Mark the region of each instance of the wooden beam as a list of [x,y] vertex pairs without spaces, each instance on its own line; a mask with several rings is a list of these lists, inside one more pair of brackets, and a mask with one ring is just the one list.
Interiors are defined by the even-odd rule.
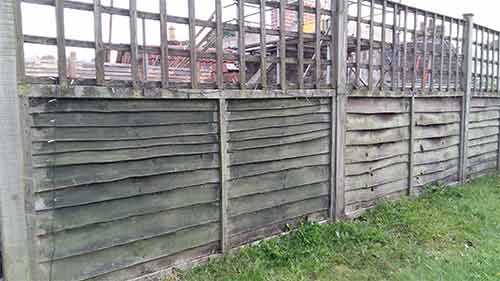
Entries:
[[[373,74],[374,68],[373,63],[374,65],[374,45],[374,12],[375,14],[374,8],[374,4],[375,6],[374,0],[370,0],[370,13],[369,34],[369,53],[368,58],[369,56],[368,71],[368,87],[369,91],[373,91],[374,87],[374,79]],[[382,57],[385,55],[381,55]]]
[[58,69],[59,84],[62,86],[68,86],[67,76],[67,72],[66,49],[65,39],[64,16],[64,0],[56,0],[55,11],[56,9],[56,23],[57,45]]
[[244,1],[238,1],[238,15],[239,37],[239,41],[238,45],[239,51],[240,73],[240,89],[245,91],[246,87],[246,36],[245,13],[245,5]]
[[409,158],[408,167],[408,187],[407,194],[411,197],[414,185],[414,166],[415,160],[414,162],[415,155],[414,151],[415,141],[415,93],[412,94],[410,98],[409,116],[410,122],[408,127],[409,129],[409,149],[408,160]]
[[315,88],[320,90],[321,86],[321,73],[322,69],[321,60],[321,15],[320,10],[321,12],[321,2],[320,0],[316,0],[315,21],[315,55]]
[[334,178],[331,183],[335,183],[335,187],[332,191],[332,198],[336,199],[331,204],[330,215],[338,219],[345,216],[345,169],[344,165],[346,121],[346,108],[348,99],[346,67],[347,61],[347,17],[348,15],[347,0],[331,0],[333,15],[332,19],[333,25],[332,33],[334,33],[335,39],[335,53],[333,59],[336,63],[333,69],[334,77],[332,83],[335,83],[336,95],[335,126],[332,125],[332,132],[335,127],[335,160]]
[[286,90],[288,82],[287,83],[286,68],[287,45],[286,38],[286,20],[287,16],[286,11],[286,1],[280,1],[280,9],[279,7],[280,14],[279,19],[280,17],[280,38],[279,57],[280,61],[279,74],[280,79],[279,79],[282,90]]
[[140,86],[139,72],[138,59],[137,24],[137,0],[129,0],[129,23],[130,33],[131,69],[131,76],[133,87],[137,90]]
[[297,76],[298,86],[299,90],[304,88],[304,26],[304,0],[298,0],[298,31],[299,37],[298,35],[297,56],[298,63],[297,68]]
[[24,46],[24,38],[22,24],[21,1],[14,1],[15,5],[15,21],[16,33],[17,65],[17,77],[18,81],[23,81],[25,78],[25,69]]
[[26,151],[26,144],[30,141],[22,137],[25,131],[30,129],[22,126],[29,115],[21,115],[23,104],[19,97],[17,89],[16,52],[17,45],[16,34],[16,1],[0,1],[0,32],[1,36],[0,43],[0,127],[2,128],[0,152],[1,161],[0,166],[0,203],[3,267],[6,280],[32,280],[30,262],[30,253],[29,249],[32,245],[29,240],[27,224],[25,194],[31,190],[24,183],[31,177],[23,166],[23,159],[30,155],[31,151]]
[[196,25],[195,18],[196,20],[195,5],[195,0],[188,0],[188,4],[189,26],[189,35],[190,57],[190,62],[191,82],[191,86],[194,90],[198,88],[199,79],[198,74],[199,76],[198,63],[198,54],[196,40]]
[[221,227],[220,234],[221,252],[226,253],[230,246],[228,243],[229,240],[227,222],[228,224],[228,217],[227,213],[228,207],[228,187],[230,175],[229,165],[228,144],[227,139],[228,135],[227,128],[227,104],[226,99],[221,98],[219,101],[219,133],[220,161],[220,217]]
[[474,19],[472,14],[465,14],[464,18],[466,22],[464,26],[464,57],[463,72],[465,76],[462,83],[463,83],[462,87],[464,90],[464,94],[462,102],[461,127],[460,155],[459,172],[459,179],[462,184],[466,182],[467,176],[468,159],[469,139],[469,123],[470,115],[469,117],[472,85],[473,51],[472,53],[473,45],[473,40],[472,36],[474,27]]
[[105,51],[103,43],[102,32],[101,4],[101,0],[94,0],[94,26],[95,48],[95,58],[96,80],[96,85],[104,85],[105,81],[105,73],[104,69],[105,55]]
[[222,7],[221,0],[215,0],[216,10],[216,74],[217,88],[221,90],[224,88],[224,83],[223,62],[224,56],[223,41],[224,29],[223,31],[222,12]]
[[167,15],[167,7],[166,0],[160,0],[160,32],[161,36],[160,41],[161,47],[160,45],[161,51],[161,76],[162,88],[169,88],[169,61],[168,42],[168,38]]
[[267,55],[266,36],[267,38],[266,31],[266,0],[260,0],[259,12],[260,18],[260,69],[261,83],[262,89],[267,89]]

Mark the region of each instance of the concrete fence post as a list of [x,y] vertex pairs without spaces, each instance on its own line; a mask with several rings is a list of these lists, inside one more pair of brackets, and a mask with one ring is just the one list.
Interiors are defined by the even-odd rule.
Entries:
[[336,150],[332,155],[336,158],[332,160],[332,170],[332,188],[335,187],[331,193],[331,209],[330,213],[331,217],[338,219],[345,215],[345,173],[344,166],[345,134],[346,112],[348,90],[347,87],[347,77],[346,73],[347,65],[347,13],[348,9],[346,0],[331,0],[332,22],[333,26],[332,39],[334,42],[334,46],[331,50],[331,56],[334,62],[334,66],[332,70],[332,84],[336,90],[336,97],[331,101],[335,103],[335,118],[332,118],[332,134],[335,139],[332,148]]
[[464,92],[462,102],[460,148],[459,180],[461,184],[465,183],[467,178],[468,158],[468,137],[469,115],[471,98],[472,80],[473,58],[472,49],[473,51],[473,40],[472,36],[474,27],[473,14],[465,14],[464,17],[465,21],[464,30],[464,36],[463,51],[464,57],[463,62],[463,70],[462,88]]
[[23,143],[19,110],[22,103],[17,94],[16,37],[15,0],[2,0],[0,4],[0,126],[1,130],[0,135],[0,193],[2,241],[2,252],[5,277],[7,281],[31,280],[28,250],[28,238],[26,220],[25,199],[25,187],[23,183],[24,176],[23,169]]

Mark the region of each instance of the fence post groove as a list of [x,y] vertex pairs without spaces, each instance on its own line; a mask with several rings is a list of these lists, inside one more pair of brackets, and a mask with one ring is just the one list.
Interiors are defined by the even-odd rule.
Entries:
[[409,197],[412,195],[412,191],[414,187],[414,162],[415,154],[414,156],[415,136],[415,93],[413,92],[410,97],[409,114],[409,143],[408,178],[408,189],[407,193]]
[[468,132],[470,104],[471,99],[473,56],[472,52],[473,46],[473,39],[472,37],[474,25],[473,20],[473,14],[465,14],[464,17],[465,21],[464,32],[464,41],[463,45],[464,51],[464,59],[463,70],[464,78],[462,81],[463,85],[462,86],[464,93],[462,101],[461,118],[460,153],[459,176],[460,184],[466,183],[468,163]]
[[[331,0],[331,6],[334,27],[332,31],[335,39],[334,42],[335,45],[333,49],[334,53],[332,59],[335,63],[333,70],[333,78],[332,85],[334,85],[336,90],[335,120],[332,119],[332,131],[335,127],[335,172],[331,174],[335,177],[335,190],[334,195],[335,201],[332,207],[332,211],[331,215],[338,219],[345,216],[345,176],[344,165],[346,109],[348,96],[347,87],[347,77],[346,73],[347,65],[347,0]],[[333,122],[336,122],[334,127]]]

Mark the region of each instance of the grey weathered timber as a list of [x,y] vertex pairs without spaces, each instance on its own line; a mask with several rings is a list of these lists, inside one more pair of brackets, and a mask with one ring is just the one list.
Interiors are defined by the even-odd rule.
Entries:
[[0,199],[1,215],[1,227],[3,267],[6,280],[31,280],[31,273],[32,269],[29,249],[32,245],[29,239],[25,206],[25,191],[30,192],[29,188],[25,185],[29,176],[28,171],[24,169],[25,161],[30,152],[26,150],[26,140],[21,137],[25,135],[23,124],[27,116],[23,115],[20,119],[20,113],[21,102],[17,94],[16,43],[15,6],[17,1],[0,1],[0,129],[2,127],[0,153],[2,160],[2,165],[0,169],[0,177],[1,195]]
[[414,152],[415,146],[414,148],[415,142],[415,94],[410,97],[409,125],[409,135],[410,137],[409,142],[409,146],[408,150],[409,152],[408,175],[408,195],[412,195],[412,191],[414,186],[414,162],[415,157]]
[[195,4],[195,0],[188,0],[188,6],[189,24],[188,28],[189,32],[190,59],[190,70],[191,88],[195,89],[198,88],[199,80],[198,54],[196,40],[196,21]]
[[286,90],[288,87],[287,74],[286,76],[287,66],[286,60],[287,56],[286,27],[286,1],[280,1],[279,14],[279,18],[280,26],[279,30],[280,34],[279,39],[280,43],[279,44],[279,58],[280,62],[279,67],[279,83],[282,90]]
[[225,99],[219,99],[219,116],[220,156],[220,208],[221,234],[220,238],[221,246],[221,250],[224,254],[227,250],[228,236],[227,226],[228,214],[227,216],[228,204],[228,182],[230,177],[229,170],[229,159],[227,145],[227,138],[228,134],[227,129],[227,103]]
[[17,74],[17,81],[24,81],[25,77],[25,69],[24,46],[24,39],[22,23],[21,1],[15,1],[15,16],[16,38],[16,50],[17,62],[16,66]]
[[266,40],[267,35],[266,24],[266,0],[260,0],[259,10],[260,26],[260,75],[261,87],[266,90],[267,86],[267,69],[268,71],[267,62],[267,47],[266,43],[267,39]]
[[57,52],[58,72],[59,84],[63,87],[68,86],[67,72],[66,49],[65,38],[64,15],[64,0],[56,0],[55,3],[56,25],[57,41]]
[[297,68],[297,74],[298,88],[303,90],[304,86],[304,29],[301,27],[304,26],[304,0],[298,0],[298,32],[297,55],[297,59],[298,63]]
[[315,38],[315,52],[314,56],[315,60],[315,72],[314,76],[315,80],[315,88],[320,89],[321,87],[321,67],[322,69],[321,62],[321,36],[322,34],[320,24],[321,26],[321,12],[320,14],[321,6],[321,2],[320,0],[316,0],[315,3]]
[[465,92],[462,101],[462,112],[461,116],[462,120],[461,125],[461,137],[460,154],[459,177],[460,183],[465,183],[467,176],[466,170],[468,166],[469,128],[470,109],[472,82],[472,55],[473,41],[472,37],[474,25],[472,14],[466,14],[464,17],[466,22],[464,26],[464,50],[465,60],[463,68],[464,78],[462,87]]
[[224,88],[223,66],[224,58],[223,40],[224,32],[222,18],[222,5],[221,0],[215,0],[216,18],[216,78],[217,88],[221,90]]
[[240,67],[240,89],[245,91],[246,87],[246,35],[245,12],[245,1],[238,1],[238,21],[239,33],[238,48]]
[[94,0],[94,26],[95,48],[95,58],[96,80],[96,85],[103,85],[105,78],[104,68],[105,56],[105,51],[103,43],[102,34],[102,27],[101,4],[101,0]]
[[131,76],[133,87],[136,91],[139,88],[140,84],[139,72],[138,57],[139,59],[137,36],[137,0],[129,0],[129,20],[130,38],[131,68]]
[[161,46],[161,59],[160,63],[161,67],[161,78],[162,88],[169,88],[169,64],[168,55],[169,57],[168,48],[168,42],[167,19],[167,5],[166,0],[160,0],[159,4],[160,10],[160,34],[161,38],[160,42]]

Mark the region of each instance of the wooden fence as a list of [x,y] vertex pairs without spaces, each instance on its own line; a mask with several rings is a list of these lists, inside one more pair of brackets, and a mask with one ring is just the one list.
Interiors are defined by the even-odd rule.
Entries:
[[[7,79],[0,80],[2,123],[19,134],[5,134],[3,175],[11,175],[14,181],[2,176],[2,234],[5,252],[4,263],[8,280],[124,280],[154,272],[244,245],[286,231],[304,219],[318,221],[357,217],[380,200],[419,194],[427,184],[461,184],[469,179],[500,170],[500,117],[498,32],[474,24],[470,14],[459,20],[384,0],[356,1],[331,0],[328,7],[308,7],[300,0],[292,4],[281,1],[245,0],[238,3],[238,22],[222,23],[221,0],[215,0],[216,14],[208,21],[196,18],[194,0],[188,0],[189,18],[169,15],[165,0],[159,0],[159,13],[136,11],[136,0],[130,0],[128,9],[71,1],[22,0],[31,4],[54,6],[57,17],[57,38],[23,34],[20,23],[20,1],[0,1],[0,27],[5,27],[6,40],[0,40],[0,66]],[[161,46],[141,46],[136,40],[138,17],[161,22],[163,39],[169,22],[189,25],[189,44],[194,47],[197,27],[214,29],[216,42],[205,49],[193,48],[183,51],[169,47],[169,40],[162,40]],[[23,58],[23,43],[56,44],[58,52],[57,77],[30,77]],[[86,42],[64,38],[64,9],[92,11],[95,21],[95,42]],[[96,48],[95,79],[72,79],[67,75],[66,46]],[[130,17],[131,44],[103,44],[99,19],[103,13]],[[286,26],[286,11],[298,12],[298,23],[304,23],[305,13],[314,15],[316,34],[266,27],[266,8],[280,12],[280,26]],[[127,51],[131,54],[130,79],[108,80],[110,65],[104,62],[104,49]],[[139,53],[160,54],[159,82],[140,78]],[[167,56],[185,56],[189,63],[190,83],[172,82]],[[215,84],[199,84],[199,57],[215,60]],[[238,60],[240,83],[231,86],[223,79],[224,60]],[[238,31],[238,52],[234,58],[222,48],[223,32]],[[260,28],[245,24],[247,4],[258,10]],[[256,47],[247,48],[245,33],[255,33],[262,39]],[[331,24],[322,30],[320,23],[325,16]],[[267,42],[269,34],[280,38],[275,42]],[[276,72],[273,78],[268,64],[274,65]],[[349,26],[354,26],[355,33],[348,35]],[[212,47],[216,53],[205,52]]]

